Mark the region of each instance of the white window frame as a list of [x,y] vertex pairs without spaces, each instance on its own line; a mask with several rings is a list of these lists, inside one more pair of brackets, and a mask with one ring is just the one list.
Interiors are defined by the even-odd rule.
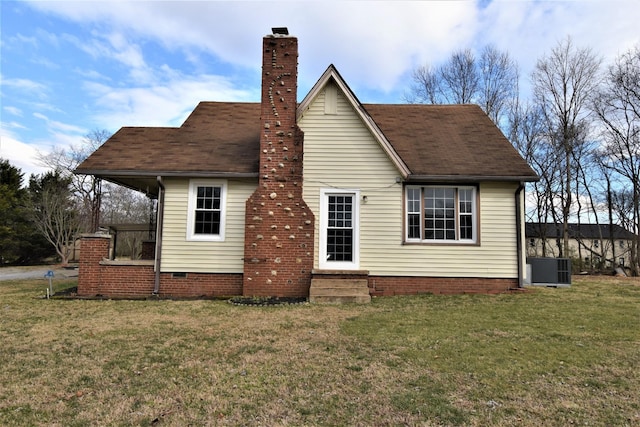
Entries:
[[[186,241],[225,241],[226,217],[227,205],[226,201],[227,195],[227,182],[224,180],[197,179],[189,181],[189,191],[188,202]],[[194,230],[197,195],[197,191],[198,187],[220,187],[220,229],[218,234],[196,234]]]
[[[409,185],[405,187],[404,193],[405,197],[403,213],[405,226],[404,235],[404,241],[408,243],[459,244],[478,244],[479,223],[478,200],[478,187],[471,185]],[[456,239],[430,239],[422,238],[425,234],[425,218],[424,193],[426,188],[450,188],[455,189],[455,229]],[[472,190],[471,200],[472,206],[472,239],[460,239],[460,219],[463,214],[460,211],[460,207],[459,190]],[[409,238],[409,214],[414,212],[409,212],[410,202],[408,195],[410,189],[413,190],[418,189],[420,193],[420,198],[419,221],[421,238]]]
[[[320,220],[319,257],[318,264],[320,269],[328,269],[355,270],[359,269],[360,253],[360,190],[354,189],[338,189],[330,188],[330,189],[320,189]],[[328,204],[329,196],[333,195],[351,195],[353,199],[352,213],[353,237],[352,247],[353,251],[353,257],[352,261],[333,261],[327,260],[327,250]]]

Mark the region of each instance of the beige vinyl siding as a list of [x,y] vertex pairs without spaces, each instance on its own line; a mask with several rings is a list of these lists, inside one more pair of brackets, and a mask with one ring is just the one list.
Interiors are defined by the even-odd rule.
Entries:
[[225,240],[221,242],[201,241],[188,241],[186,237],[187,233],[187,209],[189,193],[189,179],[165,179],[165,216],[163,232],[162,272],[237,273],[242,273],[243,269],[244,245],[244,226],[245,202],[255,189],[258,181],[252,180],[227,180],[226,215]]
[[[401,222],[397,220],[402,201],[401,184],[396,184],[396,178],[399,174],[395,167],[355,113],[339,89],[337,95],[337,114],[325,114],[323,90],[298,122],[305,134],[304,145],[304,199],[315,214],[315,254],[314,266],[318,269],[319,219],[320,190],[333,188],[360,190],[361,197],[367,196],[367,203],[360,203],[360,257],[360,268],[366,268],[372,253],[364,248],[377,247],[380,242],[392,242],[397,245],[401,243]],[[396,217],[394,221],[386,220]]]
[[360,200],[360,269],[368,270],[373,275],[512,278],[517,276],[514,195],[517,184],[485,183],[479,186],[480,245],[450,244],[403,244],[403,186],[395,182],[399,172],[338,89],[337,103],[337,114],[325,114],[324,91],[320,92],[300,121],[300,126],[305,133],[304,148],[304,197],[311,210],[316,214],[315,255],[314,267],[318,269],[319,221],[320,190],[334,188],[360,190],[361,196],[367,196],[367,202]]

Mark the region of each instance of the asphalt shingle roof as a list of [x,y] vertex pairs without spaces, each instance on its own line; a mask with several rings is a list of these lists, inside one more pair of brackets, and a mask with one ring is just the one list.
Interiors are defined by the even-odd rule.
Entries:
[[[122,177],[186,176],[258,176],[259,166],[260,103],[201,102],[179,128],[123,127],[78,167],[76,172],[95,175],[131,186],[141,185]],[[410,178],[421,179],[448,177],[454,179],[536,180],[537,176],[483,111],[476,105],[364,104],[364,108],[411,171]]]
[[233,103],[201,102],[179,128],[129,127],[122,128],[117,132],[79,166],[76,171],[80,173],[99,174],[122,173],[175,175],[213,172],[235,174],[252,174],[258,172],[260,107],[258,103]]
[[[607,224],[585,224],[569,223],[568,225],[570,238],[579,239],[611,239],[612,237],[615,239],[630,240],[636,238],[633,233],[616,224],[611,225]],[[527,238],[539,238],[543,236],[553,239],[562,237],[562,224],[549,223],[527,222],[525,226],[525,234]]]
[[536,175],[502,133],[482,110],[478,105],[364,104],[365,108],[414,175],[421,178],[430,177],[467,177],[477,179],[494,177],[502,179],[526,180],[535,179]]

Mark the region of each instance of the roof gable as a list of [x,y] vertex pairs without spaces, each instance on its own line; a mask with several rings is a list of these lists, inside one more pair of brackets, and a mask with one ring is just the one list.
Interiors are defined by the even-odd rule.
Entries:
[[302,116],[308,109],[318,95],[330,81],[333,81],[342,92],[345,97],[364,124],[371,133],[404,178],[406,178],[411,172],[404,161],[398,154],[391,143],[385,136],[376,123],[366,111],[355,95],[338,72],[334,65],[330,65],[299,105],[297,112],[297,119],[298,123]]
[[539,178],[503,134],[478,105],[377,104],[361,104],[334,66],[330,65],[300,104],[297,113],[298,121],[314,100],[331,80],[335,83],[377,141],[401,173],[405,179],[417,181],[480,181],[485,180],[534,181]]

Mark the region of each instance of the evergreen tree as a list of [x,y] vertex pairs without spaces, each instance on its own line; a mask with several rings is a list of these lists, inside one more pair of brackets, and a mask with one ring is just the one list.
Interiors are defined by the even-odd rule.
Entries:
[[52,250],[44,238],[39,234],[31,221],[28,212],[27,190],[23,186],[23,174],[20,169],[10,164],[8,160],[0,159],[0,265],[11,264],[29,264],[42,262],[42,260],[52,255]]

